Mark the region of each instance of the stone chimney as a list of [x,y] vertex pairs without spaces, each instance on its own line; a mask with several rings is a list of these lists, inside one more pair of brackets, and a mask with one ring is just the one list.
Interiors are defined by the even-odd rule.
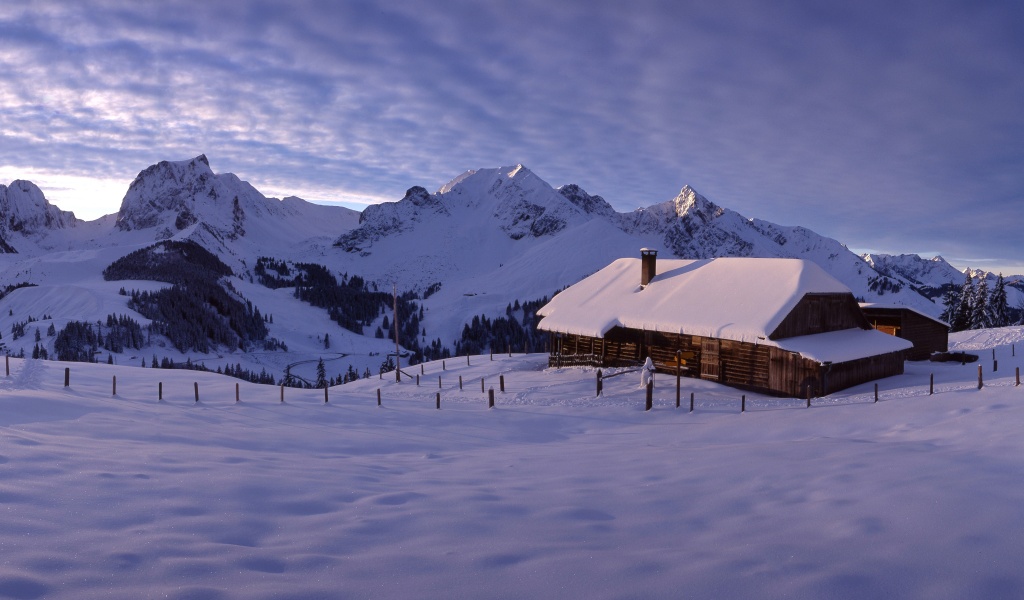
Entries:
[[657,250],[642,248],[641,251],[641,286],[645,286],[657,275],[656,264]]

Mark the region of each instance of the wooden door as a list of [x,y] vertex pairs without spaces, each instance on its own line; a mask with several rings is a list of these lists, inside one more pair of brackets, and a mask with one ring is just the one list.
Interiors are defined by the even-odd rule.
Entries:
[[701,356],[700,360],[701,366],[701,378],[717,381],[720,379],[720,356],[719,358],[720,343],[718,339],[710,338],[704,338],[701,343]]

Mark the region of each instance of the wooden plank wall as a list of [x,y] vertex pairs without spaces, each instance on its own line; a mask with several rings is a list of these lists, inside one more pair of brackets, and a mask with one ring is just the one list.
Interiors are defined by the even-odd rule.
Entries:
[[[809,389],[814,397],[822,394],[823,387],[823,366],[796,353],[769,346],[720,339],[719,350],[719,376],[713,380],[735,387],[790,397],[805,398]],[[694,356],[682,370],[682,376],[700,378],[701,346],[704,338],[697,336],[634,331],[620,329],[604,339],[564,334],[561,339],[563,352],[560,358],[562,365],[585,365],[609,367],[638,366],[649,355],[659,372],[675,375],[676,351],[693,352]],[[893,353],[834,365],[828,375],[828,393],[869,381],[903,373],[903,353]],[[554,365],[556,361],[554,352],[550,364]],[[550,346],[557,349],[557,339]]]
[[908,354],[909,360],[926,360],[934,352],[944,352],[948,350],[948,328],[943,324],[926,318],[912,311],[906,310],[903,316],[902,337],[914,343],[914,347]]
[[869,324],[852,294],[806,294],[772,333],[768,337],[773,340],[853,328],[870,328]]

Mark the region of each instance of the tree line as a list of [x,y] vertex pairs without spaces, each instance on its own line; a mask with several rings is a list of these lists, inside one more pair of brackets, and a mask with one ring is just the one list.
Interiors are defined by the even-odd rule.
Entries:
[[951,332],[967,330],[1009,326],[1012,321],[1011,311],[1008,305],[1004,277],[999,273],[993,288],[990,293],[986,277],[981,277],[976,284],[968,271],[962,286],[949,288],[943,297],[944,310],[940,317],[949,324]]

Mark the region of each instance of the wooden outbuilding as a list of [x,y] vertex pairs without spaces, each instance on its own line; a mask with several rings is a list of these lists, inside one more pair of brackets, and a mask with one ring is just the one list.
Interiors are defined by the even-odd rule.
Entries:
[[934,353],[948,351],[948,342],[949,324],[908,307],[895,305],[861,304],[861,308],[870,324],[877,330],[905,339],[913,343],[913,348],[907,352],[907,360],[926,360]]
[[537,327],[551,335],[551,366],[583,365],[609,367],[636,365],[651,356],[658,371],[675,374],[677,351],[687,357],[682,374],[768,394],[796,397],[824,394],[903,372],[904,353],[912,344],[872,329],[850,290],[811,261],[792,259],[724,258],[701,260],[656,260],[656,252],[644,249],[641,259],[622,258],[557,295],[537,313],[543,318]]

